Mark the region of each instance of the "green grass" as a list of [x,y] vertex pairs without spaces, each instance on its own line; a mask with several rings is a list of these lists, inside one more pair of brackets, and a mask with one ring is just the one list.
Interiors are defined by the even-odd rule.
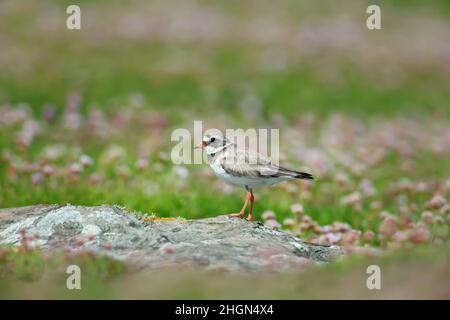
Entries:
[[[115,263],[91,258],[82,258],[60,261],[57,265],[49,263],[33,282],[24,281],[11,274],[0,278],[0,297],[6,299],[24,298],[29,299],[206,299],[365,299],[447,299],[449,295],[448,287],[443,279],[448,278],[448,253],[424,246],[404,253],[393,253],[380,257],[370,257],[352,256],[333,264],[300,272],[273,274],[232,274],[220,272],[180,272],[176,270],[164,270],[150,272],[142,271],[137,275],[123,273],[123,269]],[[69,290],[65,287],[67,276],[64,266],[75,263],[81,267],[81,290]],[[381,290],[368,290],[366,286],[367,274],[367,266],[376,264],[381,268]],[[104,276],[108,268],[112,275]]]
[[83,267],[83,272],[87,279],[95,279],[103,281],[122,275],[126,270],[125,266],[120,263],[104,257],[99,257],[89,253],[52,253],[31,249],[25,249],[22,247],[0,246],[0,277],[9,277],[13,280],[30,281],[28,282],[36,281],[43,277],[48,272],[56,272],[63,279],[66,269],[70,265],[78,265]]
[[[176,112],[187,107],[197,112],[218,108],[236,115],[236,106],[248,90],[255,93],[262,101],[265,117],[277,111],[290,116],[306,111],[327,114],[338,111],[354,113],[358,115],[416,112],[420,114],[437,110],[448,114],[450,107],[450,97],[440,69],[380,60],[381,66],[361,62],[359,57],[353,57],[351,50],[347,56],[339,50],[307,56],[292,49],[289,42],[271,47],[255,43],[225,38],[222,42],[178,41],[159,39],[149,41],[115,38],[106,33],[105,37],[86,34],[95,31],[95,21],[87,20],[84,30],[70,32],[61,27],[53,37],[44,32],[33,32],[34,24],[48,10],[64,10],[63,6],[44,1],[41,5],[35,4],[27,6],[25,12],[11,11],[2,23],[8,36],[18,40],[16,47],[30,52],[29,66],[26,72],[17,72],[9,68],[0,74],[0,103],[28,103],[37,114],[44,104],[50,103],[62,110],[68,92],[77,91],[83,96],[83,109],[87,110],[92,103],[106,109],[112,103],[123,103],[129,95],[138,92],[143,94],[150,105]],[[399,17],[416,12],[420,18],[422,8],[416,2],[407,13],[400,4],[390,5],[385,9],[387,17]],[[366,34],[369,51],[381,45],[386,46],[380,38],[391,42],[389,33],[396,29]],[[113,14],[121,7],[119,3],[105,8],[101,2],[94,5],[81,4],[85,11],[94,15],[104,9],[104,15]],[[304,4],[296,8],[296,2],[286,1],[285,6],[279,6],[273,15],[289,14],[294,17],[302,12]],[[271,60],[286,57],[286,67],[278,71],[270,69],[271,59],[264,59],[267,50],[276,50]],[[383,73],[385,69],[396,68],[396,73],[405,73],[404,79],[393,85],[389,84],[390,76]],[[353,19],[358,17],[360,5],[355,6],[345,3]],[[319,69],[322,61],[327,65],[331,59],[336,59],[329,71]],[[233,6],[223,2],[211,7],[219,10]],[[282,22],[288,26],[303,21],[292,18]],[[424,8],[445,7],[442,1]],[[238,23],[245,25],[246,19],[236,15]],[[312,14],[317,7],[306,5]],[[262,14],[268,14],[261,6]],[[180,66],[179,71],[173,66]],[[341,11],[337,10],[332,17]]]

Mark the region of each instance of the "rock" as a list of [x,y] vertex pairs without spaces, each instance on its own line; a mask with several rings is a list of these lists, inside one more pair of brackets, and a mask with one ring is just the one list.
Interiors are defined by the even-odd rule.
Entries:
[[0,209],[0,244],[10,244],[19,245],[21,237],[20,231],[25,230],[26,234],[38,235],[37,245],[43,250],[61,250],[90,251],[116,259],[140,268],[162,268],[174,266],[234,271],[268,271],[298,269],[303,266],[328,262],[342,255],[343,251],[337,246],[318,245],[302,242],[285,232],[269,228],[258,222],[248,222],[242,219],[219,216],[212,218],[193,220],[187,220],[183,218],[145,221],[140,216],[126,212],[117,206],[104,206],[90,207],[67,205],[39,205],[9,209]]

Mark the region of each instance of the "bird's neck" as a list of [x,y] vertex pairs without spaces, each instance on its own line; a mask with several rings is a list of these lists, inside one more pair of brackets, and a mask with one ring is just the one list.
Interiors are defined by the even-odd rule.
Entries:
[[223,146],[216,148],[208,148],[208,145],[205,149],[206,153],[211,156],[215,156],[217,153],[222,151],[226,149],[229,146],[234,144],[230,142],[231,143],[228,143]]

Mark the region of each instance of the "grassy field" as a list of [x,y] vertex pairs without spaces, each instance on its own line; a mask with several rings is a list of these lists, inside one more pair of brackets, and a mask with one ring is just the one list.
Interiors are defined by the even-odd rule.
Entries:
[[[275,5],[270,1],[170,1],[80,1],[7,1],[0,2],[0,207],[11,207],[41,203],[67,203],[87,205],[118,204],[130,210],[162,216],[205,217],[238,211],[246,195],[243,190],[229,188],[214,177],[207,165],[173,165],[170,156],[175,143],[169,139],[175,128],[193,129],[193,120],[202,120],[205,128],[279,128],[283,165],[309,171],[318,179],[313,183],[294,182],[256,191],[255,218],[284,229],[308,241],[354,247],[409,250],[415,246],[428,248],[438,256],[449,247],[450,145],[450,7],[447,1],[379,1],[382,11],[382,30],[371,31],[365,27],[367,1],[280,1]],[[65,6],[78,2],[82,11],[82,30],[65,29]],[[275,212],[276,220],[267,220],[268,211]]]
[[[81,290],[67,290],[65,285],[67,277],[61,265],[61,258],[46,263],[46,272],[40,272],[39,278],[17,280],[17,275],[9,274],[0,278],[0,298],[17,299],[448,299],[449,293],[447,282],[450,267],[448,252],[444,253],[432,248],[419,248],[411,252],[392,253],[381,258],[353,256],[337,263],[319,268],[312,268],[303,272],[278,274],[272,273],[255,274],[251,273],[232,274],[219,272],[207,272],[172,270],[159,270],[136,274],[122,270],[120,266],[102,259],[98,260],[84,257],[72,258],[66,262],[77,263],[83,266]],[[378,264],[382,271],[381,290],[367,290],[366,283],[368,275],[365,268],[372,264]]]

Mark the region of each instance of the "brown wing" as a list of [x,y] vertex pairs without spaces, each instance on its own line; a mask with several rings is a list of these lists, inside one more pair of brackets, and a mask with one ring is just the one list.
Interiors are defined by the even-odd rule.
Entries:
[[251,177],[255,178],[262,177],[278,177],[283,175],[278,167],[272,164],[271,163],[270,159],[256,152],[246,149],[231,149],[225,151],[220,159],[220,163],[225,172],[231,175],[239,177]]
[[231,175],[239,177],[249,177],[253,178],[264,177],[280,177],[306,179],[313,179],[311,174],[295,171],[272,164],[270,159],[254,151],[246,149],[235,149],[231,148],[224,152],[220,159],[220,163],[225,172]]

